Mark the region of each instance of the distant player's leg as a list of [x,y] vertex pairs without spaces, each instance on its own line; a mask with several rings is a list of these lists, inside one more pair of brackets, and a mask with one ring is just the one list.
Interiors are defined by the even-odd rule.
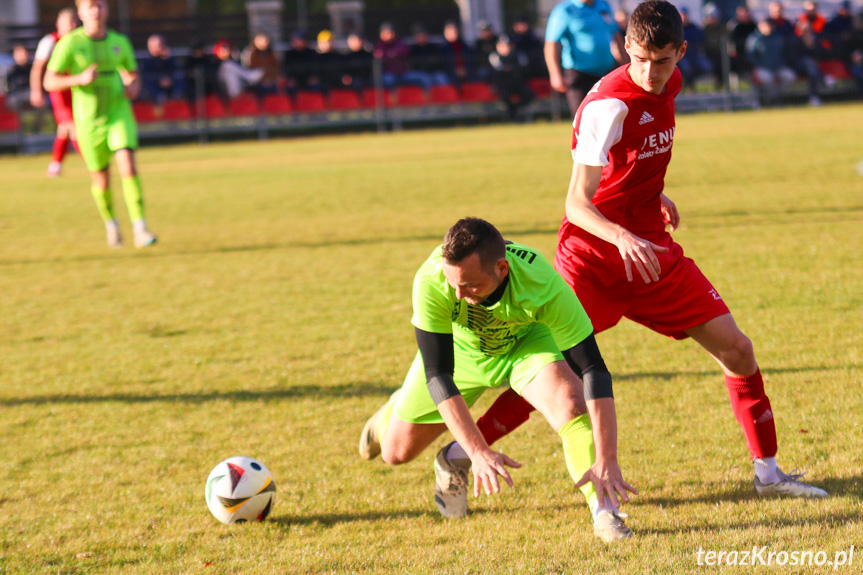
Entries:
[[756,361],[751,341],[742,333],[730,313],[714,318],[685,332],[709,352],[723,369],[733,411],[744,432],[755,470],[755,489],[759,494],[807,497],[827,497],[827,491],[799,481],[802,474],[785,474],[779,469],[775,460],[777,445],[774,417],[770,402],[765,392],[762,377]]
[[157,238],[147,228],[144,212],[143,192],[135,161],[134,150],[138,148],[137,128],[134,118],[121,113],[116,119],[111,122],[108,136],[110,149],[114,151],[121,180],[124,198],[129,216],[133,226],[134,240],[135,247],[141,248],[156,244]]
[[122,239],[117,221],[115,217],[109,178],[110,151],[107,146],[106,132],[103,126],[92,124],[78,125],[78,138],[80,151],[91,177],[91,192],[100,216],[105,226],[108,246],[112,248],[122,248]]
[[47,171],[48,177],[58,177],[61,173],[62,163],[70,143],[77,149],[73,116],[71,106],[71,92],[52,92],[49,96],[57,127],[56,135],[52,150],[52,160]]

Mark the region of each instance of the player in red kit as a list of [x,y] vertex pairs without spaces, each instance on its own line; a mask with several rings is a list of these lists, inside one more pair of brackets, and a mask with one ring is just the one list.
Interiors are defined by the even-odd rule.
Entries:
[[[78,26],[77,16],[73,8],[64,8],[58,14],[56,22],[56,32],[49,33],[40,40],[35,53],[33,66],[31,70],[31,87],[30,91],[31,103],[36,109],[45,106],[45,99],[42,85],[47,65],[57,41]],[[72,113],[72,94],[70,90],[49,92],[50,102],[57,126],[57,130],[52,152],[52,158],[47,171],[48,177],[56,177],[60,175],[62,167],[62,162],[70,143],[76,148],[76,137],[74,121]]]
[[[648,0],[634,9],[627,32],[626,48],[632,62],[605,76],[596,84],[581,105],[575,118],[572,145],[574,167],[566,201],[566,215],[560,228],[555,267],[577,294],[597,333],[613,327],[624,317],[674,339],[694,338],[721,366],[735,416],[743,430],[754,467],[757,494],[825,498],[827,491],[799,481],[802,474],[785,474],[776,465],[777,445],[774,418],[750,340],[741,332],[718,292],[666,230],[666,226],[676,229],[680,220],[676,205],[662,193],[675,134],[674,99],[681,89],[681,75],[676,65],[686,52],[680,15],[674,6],[663,0]],[[508,389],[477,423],[489,445],[528,419],[531,409]]]

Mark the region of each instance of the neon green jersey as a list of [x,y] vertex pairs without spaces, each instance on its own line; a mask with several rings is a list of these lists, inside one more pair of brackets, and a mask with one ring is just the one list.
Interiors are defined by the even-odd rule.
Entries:
[[508,284],[501,299],[491,306],[473,305],[456,298],[455,291],[448,283],[443,273],[442,246],[438,246],[417,272],[413,286],[413,325],[422,330],[434,333],[450,333],[467,348],[476,350],[487,356],[499,356],[505,354],[533,323],[544,323],[550,330],[560,350],[564,351],[578,344],[593,332],[592,324],[575,294],[549,262],[537,250],[515,243],[507,243],[506,254],[509,265]]
[[124,93],[124,86],[118,70],[135,71],[137,67],[132,46],[127,37],[108,29],[105,39],[97,40],[87,36],[82,26],[60,38],[57,43],[48,64],[48,69],[61,73],[73,75],[79,74],[95,63],[99,74],[94,82],[86,86],[73,86],[73,115],[76,122],[86,122],[101,117],[113,116],[118,113],[129,113],[130,108],[129,102]]

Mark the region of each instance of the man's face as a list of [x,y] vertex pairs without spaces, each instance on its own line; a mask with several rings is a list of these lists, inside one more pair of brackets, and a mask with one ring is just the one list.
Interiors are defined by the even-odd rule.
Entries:
[[56,28],[58,33],[61,37],[67,34],[76,28],[78,23],[76,18],[72,12],[63,12],[58,17],[56,24]]
[[631,64],[629,70],[629,75],[635,83],[647,92],[658,95],[662,92],[673,73],[677,63],[684,56],[686,49],[686,41],[677,50],[670,44],[660,49],[652,47],[646,47],[626,39],[625,48],[631,59]]
[[777,2],[773,2],[769,4],[768,9],[769,17],[773,19],[778,19],[782,18],[783,14],[783,8],[781,4]]
[[484,301],[498,288],[508,272],[508,262],[504,257],[496,263],[493,268],[488,269],[483,266],[477,253],[474,253],[455,264],[443,263],[443,271],[448,283],[455,289],[457,299],[463,299],[472,305],[478,305]]
[[348,37],[347,41],[349,49],[354,52],[360,51],[363,47],[363,43],[362,39],[357,35],[353,34]]
[[105,28],[108,17],[108,8],[105,0],[84,0],[78,9],[78,14],[81,21],[85,27],[92,28]]
[[452,42],[458,41],[459,36],[459,30],[456,26],[452,25],[447,25],[444,30],[444,35],[447,41]]
[[13,59],[16,65],[21,66],[25,66],[29,61],[29,53],[26,47],[20,45],[13,48]]
[[162,41],[160,37],[156,36],[151,36],[148,40],[148,51],[152,56],[157,57],[161,55],[163,51],[164,46]]

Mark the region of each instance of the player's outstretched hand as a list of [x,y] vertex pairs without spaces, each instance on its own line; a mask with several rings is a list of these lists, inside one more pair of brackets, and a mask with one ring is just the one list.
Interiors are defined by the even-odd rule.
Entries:
[[92,84],[98,76],[97,64],[93,64],[79,74],[78,78],[79,78],[80,85],[85,86]]
[[668,248],[650,242],[625,231],[617,241],[617,246],[624,262],[627,281],[632,282],[634,277],[632,269],[633,265],[645,283],[658,282],[661,269],[658,259],[655,254],[668,252]]
[[474,476],[474,497],[480,496],[480,485],[484,488],[486,494],[491,495],[492,491],[496,493],[500,493],[500,484],[497,476],[502,477],[511,488],[514,484],[512,479],[505,466],[518,468],[522,465],[504,454],[489,449],[472,458],[472,469]]
[[621,501],[626,502],[631,501],[628,492],[635,494],[639,493],[638,489],[631,485],[623,479],[621,470],[616,462],[606,465],[597,462],[582,477],[575,485],[576,489],[592,481],[600,502],[607,497],[615,508],[619,508]]
[[676,230],[680,222],[680,217],[677,209],[675,203],[664,194],[660,194],[661,206],[661,211],[664,223],[671,226],[671,231]]

